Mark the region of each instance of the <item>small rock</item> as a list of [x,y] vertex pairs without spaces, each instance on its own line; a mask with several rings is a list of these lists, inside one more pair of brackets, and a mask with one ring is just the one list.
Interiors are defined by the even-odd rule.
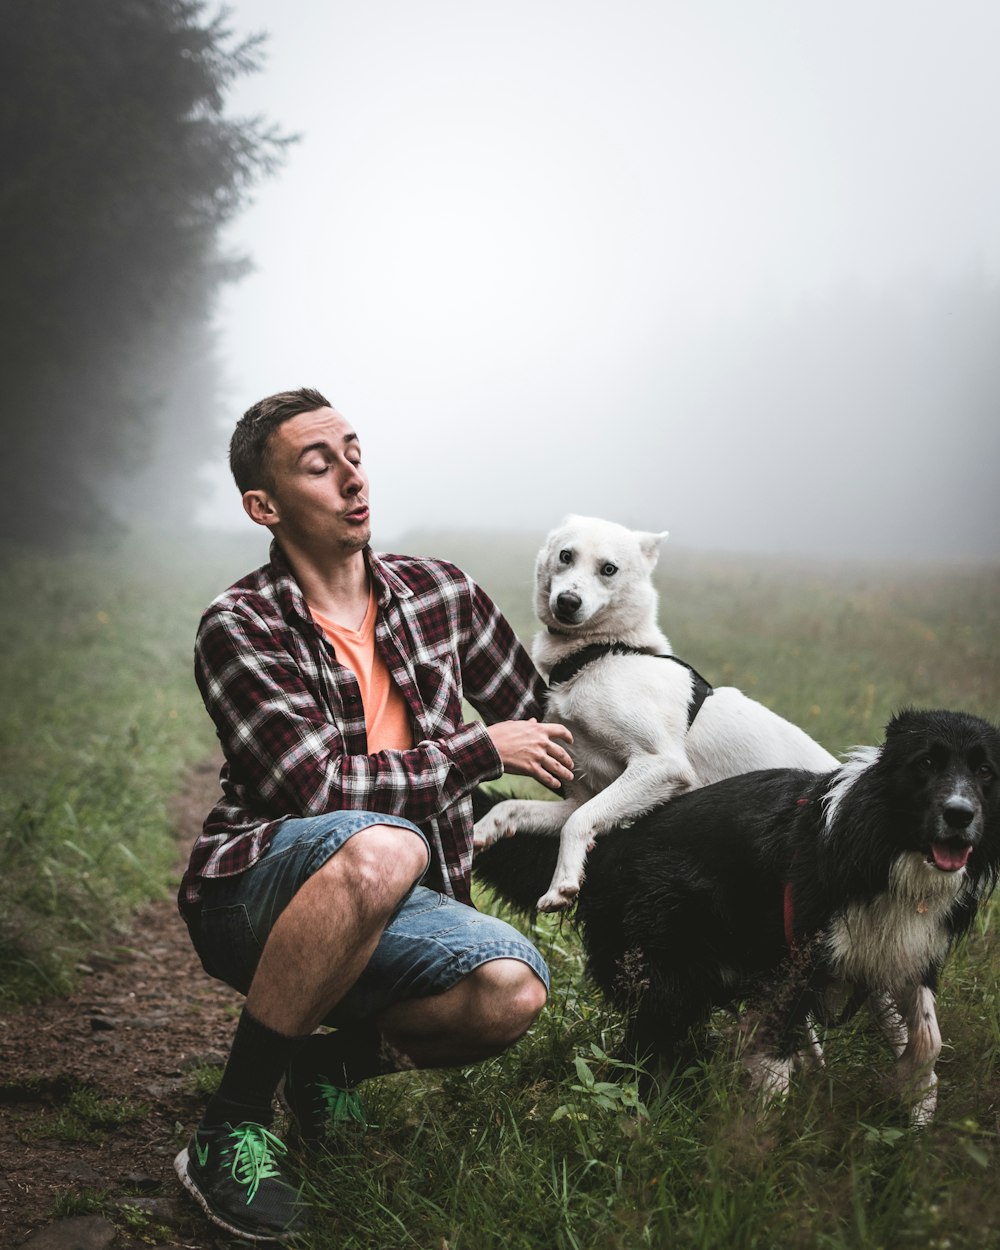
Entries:
[[115,1029],[117,1026],[116,1021],[108,1017],[100,1016],[92,1016],[90,1022],[91,1029],[94,1031],[107,1031]]
[[78,1161],[53,1169],[55,1175],[79,1182],[86,1185],[98,1185],[103,1179],[102,1175],[87,1163]]
[[122,1178],[126,1185],[141,1192],[149,1193],[160,1188],[161,1182],[156,1178],[144,1173],[129,1173]]
[[188,1201],[182,1198],[150,1196],[138,1196],[121,1200],[117,1204],[119,1209],[130,1208],[141,1211],[152,1220],[168,1226],[179,1224],[191,1217],[191,1208]]
[[175,1080],[172,1082],[149,1082],[145,1085],[144,1090],[145,1094],[152,1098],[159,1100],[169,1098],[177,1092],[179,1082]]
[[117,1231],[114,1225],[102,1216],[83,1216],[59,1220],[32,1234],[22,1245],[22,1250],[107,1250],[115,1240]]

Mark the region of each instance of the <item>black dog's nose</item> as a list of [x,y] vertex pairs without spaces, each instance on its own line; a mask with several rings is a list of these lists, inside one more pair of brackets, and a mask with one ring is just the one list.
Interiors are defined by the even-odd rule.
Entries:
[[943,814],[945,822],[950,829],[965,829],[970,825],[976,813],[974,805],[966,799],[956,797],[948,800],[944,805]]
[[578,611],[582,603],[581,597],[574,592],[564,591],[557,596],[556,603],[558,611],[567,615],[571,615]]

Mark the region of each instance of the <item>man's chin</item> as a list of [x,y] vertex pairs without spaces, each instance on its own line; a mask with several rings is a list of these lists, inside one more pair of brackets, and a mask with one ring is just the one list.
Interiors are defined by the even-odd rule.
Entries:
[[345,533],[343,529],[337,535],[338,545],[345,551],[355,552],[362,550],[371,542],[371,525],[367,524],[349,527]]

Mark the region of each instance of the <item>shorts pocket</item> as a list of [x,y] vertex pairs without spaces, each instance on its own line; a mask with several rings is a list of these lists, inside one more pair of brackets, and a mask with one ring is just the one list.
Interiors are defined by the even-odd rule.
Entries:
[[255,934],[245,904],[236,904],[228,906],[203,909],[200,918],[200,935],[196,948],[205,970],[208,974],[245,994],[248,990],[263,948]]

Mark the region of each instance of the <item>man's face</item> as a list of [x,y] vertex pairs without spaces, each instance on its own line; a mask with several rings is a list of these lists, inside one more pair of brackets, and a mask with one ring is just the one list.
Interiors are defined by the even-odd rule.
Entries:
[[357,435],[343,416],[331,408],[321,408],[284,421],[272,434],[268,447],[272,485],[270,489],[246,492],[243,504],[252,518],[267,526],[293,546],[349,553],[361,550],[371,539],[367,476],[361,464],[361,450]]

